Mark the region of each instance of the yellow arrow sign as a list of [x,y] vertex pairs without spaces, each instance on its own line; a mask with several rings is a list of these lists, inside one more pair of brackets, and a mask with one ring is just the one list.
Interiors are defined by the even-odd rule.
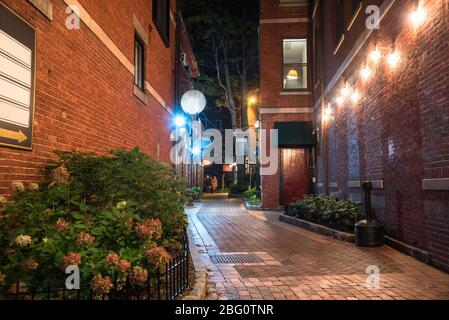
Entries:
[[15,140],[19,143],[21,143],[29,139],[28,138],[20,129],[18,132],[0,128],[0,137],[8,139]]

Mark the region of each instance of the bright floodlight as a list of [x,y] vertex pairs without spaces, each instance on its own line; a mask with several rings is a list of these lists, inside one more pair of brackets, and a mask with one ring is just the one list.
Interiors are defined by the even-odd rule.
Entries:
[[187,114],[194,115],[201,113],[205,108],[206,106],[206,99],[203,93],[197,90],[192,90],[187,92],[182,96],[181,103],[182,108]]
[[177,128],[181,128],[185,126],[186,125],[186,121],[185,117],[181,116],[176,116],[174,120],[175,125]]
[[199,147],[194,147],[192,150],[192,154],[196,156],[201,154],[201,148]]

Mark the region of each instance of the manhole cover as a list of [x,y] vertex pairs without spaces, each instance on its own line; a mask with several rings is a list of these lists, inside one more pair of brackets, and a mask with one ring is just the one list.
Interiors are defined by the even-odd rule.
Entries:
[[215,255],[211,255],[211,261],[215,264],[256,264],[263,263],[263,260],[258,256],[254,254],[217,254]]

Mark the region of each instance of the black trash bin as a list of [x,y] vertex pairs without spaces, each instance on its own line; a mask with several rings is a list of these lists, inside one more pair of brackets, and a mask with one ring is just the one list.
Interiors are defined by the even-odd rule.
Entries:
[[373,186],[371,182],[367,182],[363,184],[363,186],[365,197],[366,220],[361,221],[355,225],[355,240],[357,246],[366,247],[379,247],[384,245],[384,234],[383,225],[379,222],[374,219],[372,213],[371,197],[371,193]]

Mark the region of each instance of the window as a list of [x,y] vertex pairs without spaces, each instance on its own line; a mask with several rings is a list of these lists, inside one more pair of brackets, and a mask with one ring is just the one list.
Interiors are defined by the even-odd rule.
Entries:
[[345,31],[345,13],[344,0],[336,0],[336,29],[335,27],[336,35],[336,43],[339,43]]
[[352,27],[357,18],[358,14],[361,12],[362,6],[362,1],[360,0],[351,0],[350,3],[350,14],[351,18],[348,24],[347,31],[349,31]]
[[307,39],[283,39],[283,90],[299,90],[308,88],[308,67],[307,63],[308,59],[307,48]]
[[315,74],[315,85],[316,87],[321,80],[322,66],[322,36],[321,23],[322,22],[318,21],[315,26],[314,29],[314,48],[315,55],[314,53],[315,65],[314,63],[315,70],[314,68]]
[[167,49],[170,45],[170,0],[153,0],[153,21]]
[[353,16],[359,9],[362,2],[362,0],[352,0],[350,1],[351,5],[351,16]]
[[134,83],[137,87],[143,91],[145,90],[145,50],[144,43],[141,37],[135,32],[134,47],[134,72],[135,76]]

